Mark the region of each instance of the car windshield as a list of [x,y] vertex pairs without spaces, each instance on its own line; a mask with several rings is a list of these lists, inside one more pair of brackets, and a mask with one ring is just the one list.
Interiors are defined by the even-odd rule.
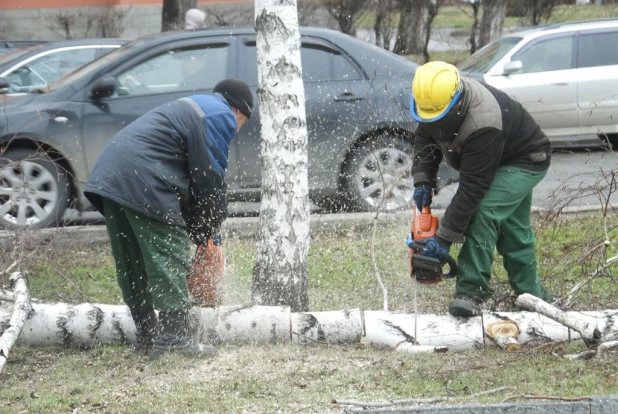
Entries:
[[0,66],[7,64],[16,60],[27,53],[41,49],[44,45],[37,45],[29,47],[10,51],[6,54],[0,57]]
[[488,44],[459,64],[458,69],[462,72],[486,73],[490,68],[504,56],[517,44],[523,39],[519,37],[504,37]]
[[108,63],[115,60],[121,56],[129,52],[140,45],[144,43],[144,40],[136,40],[107,54],[87,65],[86,65],[62,78],[57,81],[44,90],[39,90],[39,92],[44,92],[48,90],[54,90],[59,89],[84,77],[95,72]]

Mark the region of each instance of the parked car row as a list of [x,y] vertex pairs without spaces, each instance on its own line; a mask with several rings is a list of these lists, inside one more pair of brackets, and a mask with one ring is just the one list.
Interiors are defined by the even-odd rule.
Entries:
[[[0,93],[5,92],[4,117],[0,117],[0,226],[46,226],[55,222],[71,204],[82,210],[90,207],[81,191],[101,150],[118,131],[144,113],[161,104],[190,94],[211,92],[214,85],[224,78],[240,78],[257,91],[257,71],[255,35],[250,28],[224,28],[151,35],[121,46],[122,41],[100,39],[38,45],[0,57]],[[415,124],[408,112],[411,83],[417,64],[344,34],[326,29],[302,28],[302,58],[309,139],[309,167],[310,197],[316,204],[331,204],[332,200],[358,211],[408,209],[414,190],[410,174]],[[509,34],[479,50],[458,66],[462,73],[506,91],[523,103],[557,147],[589,147],[618,142],[618,19],[544,26]],[[259,114],[258,110],[230,146],[228,180],[230,201],[259,201],[261,181]],[[458,179],[456,171],[442,165],[437,188]]]
[[[209,93],[217,82],[226,78],[239,78],[249,83],[255,95],[257,88],[257,71],[255,34],[251,28],[223,28],[159,34],[138,39],[100,58],[45,88],[37,88],[35,94],[7,97],[4,104],[5,117],[0,117],[0,144],[4,149],[2,169],[0,173],[0,225],[43,227],[55,222],[72,202],[79,209],[89,208],[82,189],[95,162],[104,147],[118,131],[144,113],[163,103],[197,93]],[[337,200],[354,210],[371,211],[379,208],[390,211],[409,207],[414,190],[410,172],[415,124],[409,114],[410,84],[417,66],[408,60],[355,38],[328,29],[302,28],[302,58],[307,112],[310,198],[318,204]],[[259,200],[261,183],[259,111],[256,107],[255,115],[242,129],[230,147],[227,181],[230,201]],[[440,175],[443,183],[456,178],[456,172],[445,168]]]

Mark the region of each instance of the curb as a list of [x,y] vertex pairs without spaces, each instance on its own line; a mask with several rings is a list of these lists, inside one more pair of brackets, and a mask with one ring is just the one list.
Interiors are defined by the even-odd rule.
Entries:
[[608,396],[592,396],[589,401],[552,401],[500,403],[492,404],[464,404],[424,407],[419,406],[374,408],[362,409],[346,409],[341,413],[353,413],[376,414],[380,413],[401,414],[501,414],[567,414],[610,414],[618,412],[618,396],[612,395]]
[[[8,250],[14,243],[18,239],[23,241],[27,248],[41,246],[54,245],[55,248],[80,244],[86,245],[93,244],[107,243],[109,240],[105,225],[87,225],[83,226],[71,226],[32,230],[20,230],[19,234],[13,231],[0,231],[0,249]],[[352,231],[370,228],[374,223],[376,213],[346,213],[324,214],[315,213],[310,215],[310,229],[312,233],[321,232]],[[259,232],[260,217],[230,217],[222,224],[222,237],[257,236]],[[412,209],[389,213],[380,213],[377,217],[377,224],[381,226],[401,226],[409,228],[413,214]],[[563,210],[562,214],[587,214],[600,211],[600,207],[584,206],[586,207],[571,207]],[[432,213],[439,217],[443,216],[445,208],[432,209]],[[533,214],[546,212],[546,209],[536,207],[532,209]]]

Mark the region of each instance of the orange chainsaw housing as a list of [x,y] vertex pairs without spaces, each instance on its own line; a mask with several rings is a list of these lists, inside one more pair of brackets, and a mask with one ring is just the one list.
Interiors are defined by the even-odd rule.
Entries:
[[420,241],[435,236],[438,228],[438,218],[432,215],[429,205],[422,208],[421,214],[415,214],[412,221],[411,232],[415,241]]
[[192,272],[187,280],[189,292],[195,300],[198,306],[205,307],[215,307],[221,303],[222,284],[225,270],[225,257],[222,247],[214,245],[212,239],[209,239],[208,244],[198,246],[193,262],[193,267]]
[[[411,225],[411,233],[413,240],[417,242],[435,236],[438,228],[438,218],[432,215],[429,206],[424,206],[419,214],[415,205],[415,213]],[[412,258],[413,254],[417,254],[421,255],[423,251],[415,251],[413,248],[409,249],[408,260],[410,272],[410,277],[415,281],[414,269],[412,265]],[[421,282],[425,284],[435,284],[440,282],[440,277],[434,280]]]

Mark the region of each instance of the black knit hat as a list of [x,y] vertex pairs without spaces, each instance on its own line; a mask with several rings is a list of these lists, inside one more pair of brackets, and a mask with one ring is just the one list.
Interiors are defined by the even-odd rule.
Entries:
[[253,110],[253,96],[251,90],[245,82],[235,79],[227,79],[218,83],[214,88],[213,92],[221,94],[231,106],[236,108],[248,118],[250,118]]

